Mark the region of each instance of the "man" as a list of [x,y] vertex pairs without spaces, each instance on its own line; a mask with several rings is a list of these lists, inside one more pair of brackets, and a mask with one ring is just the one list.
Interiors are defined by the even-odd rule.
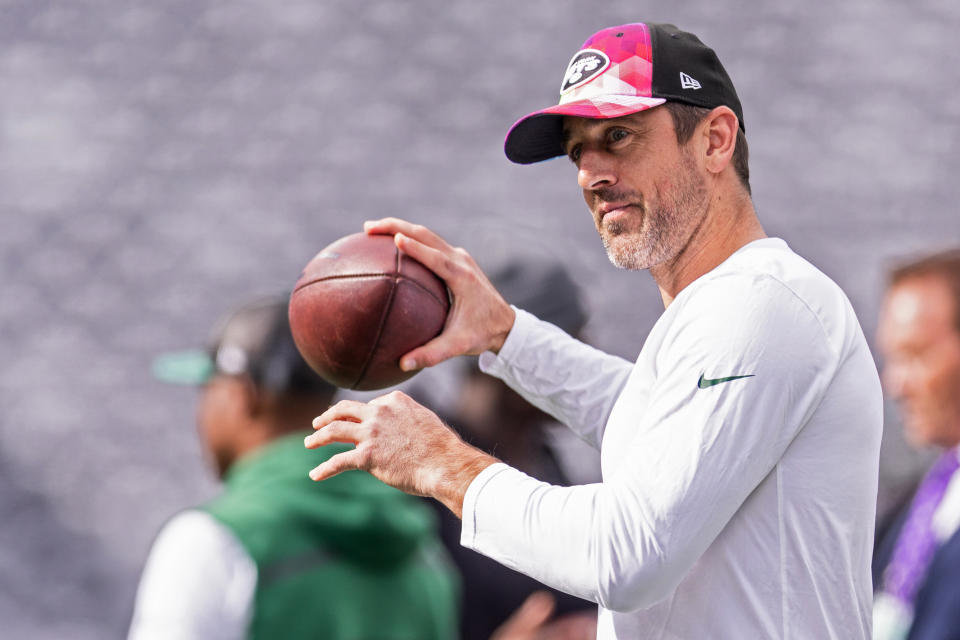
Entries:
[[874,611],[874,638],[888,640],[939,640],[960,639],[960,481],[958,452],[960,448],[960,249],[937,253],[893,270],[881,312],[878,342],[884,357],[884,381],[887,392],[900,403],[906,437],[912,444],[942,448],[942,454],[921,483],[910,504],[878,546],[875,562],[877,592]]
[[694,36],[667,25],[637,23],[601,30],[572,59],[563,82],[560,104],[521,119],[506,137],[506,153],[514,161],[531,162],[565,154],[573,161],[581,189],[611,261],[624,268],[651,270],[666,307],[634,364],[596,351],[503,301],[469,256],[422,227],[390,218],[366,225],[367,233],[394,233],[397,246],[446,280],[454,300],[443,334],[400,359],[405,368],[428,366],[459,353],[483,353],[480,365],[601,449],[602,483],[557,488],[533,479],[460,441],[433,413],[397,392],[366,403],[340,402],[316,419],[308,447],[340,441],[357,442],[357,449],[334,456],[310,472],[314,479],[326,479],[346,469],[361,468],[406,491],[436,497],[462,518],[462,543],[552,586],[599,603],[599,638],[868,638],[872,600],[870,570],[882,412],[879,377],[852,307],[837,286],[778,239],[766,237],[751,204],[741,108],[731,81],[714,53]]
[[168,380],[203,384],[198,414],[201,438],[226,486],[222,495],[206,505],[180,513],[166,524],[153,546],[139,588],[130,639],[310,638],[383,639],[431,638],[445,640],[456,636],[456,577],[434,533],[434,518],[425,506],[363,473],[350,473],[325,486],[311,483],[300,470],[347,449],[341,444],[317,452],[304,451],[301,431],[307,419],[328,407],[336,390],[313,373],[297,352],[288,328],[286,300],[260,300],[243,305],[215,327],[210,354],[175,354],[159,361],[158,375]]

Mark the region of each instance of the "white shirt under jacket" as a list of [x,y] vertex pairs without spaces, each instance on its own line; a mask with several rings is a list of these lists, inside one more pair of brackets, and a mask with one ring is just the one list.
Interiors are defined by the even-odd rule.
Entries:
[[480,364],[601,450],[602,483],[556,488],[500,463],[490,466],[471,483],[464,501],[462,543],[542,582],[599,604],[599,639],[825,639],[850,640],[870,638],[872,596],[870,571],[882,420],[882,400],[877,371],[853,309],[837,285],[776,238],[752,242],[683,290],[654,325],[635,364],[600,352],[519,310],[514,326],[498,356],[487,352]]

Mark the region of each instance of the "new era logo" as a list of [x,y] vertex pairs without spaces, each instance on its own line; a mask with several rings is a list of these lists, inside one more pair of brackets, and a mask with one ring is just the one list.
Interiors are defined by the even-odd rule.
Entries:
[[702,88],[700,82],[684,72],[680,72],[680,76],[681,86],[682,89],[691,89],[698,90]]

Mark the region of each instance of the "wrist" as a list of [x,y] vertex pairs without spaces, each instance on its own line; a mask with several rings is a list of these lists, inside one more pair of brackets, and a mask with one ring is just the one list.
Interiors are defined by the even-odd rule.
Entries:
[[456,461],[448,467],[445,477],[439,484],[433,496],[453,512],[458,518],[462,518],[463,501],[468,488],[475,478],[487,467],[500,461],[498,459],[468,445],[464,444],[465,450],[458,455]]
[[516,311],[512,306],[506,305],[502,321],[500,324],[501,330],[496,333],[488,350],[496,354],[501,350],[514,325],[516,318]]

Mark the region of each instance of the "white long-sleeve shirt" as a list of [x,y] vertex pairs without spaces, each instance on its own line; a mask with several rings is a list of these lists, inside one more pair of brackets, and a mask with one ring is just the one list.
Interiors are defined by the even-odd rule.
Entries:
[[777,238],[752,242],[683,290],[656,323],[635,363],[604,354],[521,311],[499,355],[483,354],[480,365],[601,449],[603,482],[569,488],[546,485],[500,463],[485,469],[471,484],[464,500],[462,544],[550,585],[600,604],[598,638],[642,639],[864,639],[870,636],[872,594],[870,572],[882,414],[878,374],[852,307],[837,286]]
[[230,530],[205,511],[190,509],[177,514],[162,529],[152,547],[138,588],[135,610],[127,640],[239,640],[246,637],[252,614],[257,581],[257,567],[245,548]]

